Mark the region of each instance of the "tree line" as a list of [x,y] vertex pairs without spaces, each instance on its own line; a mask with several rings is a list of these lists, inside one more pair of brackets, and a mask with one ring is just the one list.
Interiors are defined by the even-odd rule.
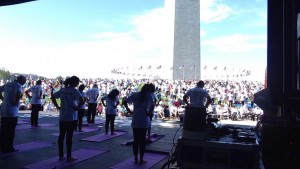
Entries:
[[11,73],[7,70],[3,68],[1,68],[0,71],[0,79],[10,79],[11,75]]

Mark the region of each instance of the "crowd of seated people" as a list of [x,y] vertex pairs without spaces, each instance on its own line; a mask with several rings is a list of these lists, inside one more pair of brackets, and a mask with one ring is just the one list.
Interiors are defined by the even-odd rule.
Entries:
[[[98,78],[96,79],[81,79],[81,83],[85,85],[87,90],[91,88],[94,84],[98,84],[99,94],[99,99],[113,89],[118,89],[120,92],[120,100],[128,97],[133,92],[138,92],[143,84],[149,83],[153,83],[156,88],[155,94],[157,101],[154,113],[155,113],[154,117],[161,119],[180,119],[184,113],[184,106],[182,99],[186,91],[196,86],[197,80],[178,80],[156,79],[106,79]],[[247,119],[256,120],[258,114],[263,113],[253,102],[255,93],[263,89],[264,89],[264,84],[260,82],[254,81],[218,80],[205,80],[205,85],[204,89],[208,91],[213,101],[213,102],[208,108],[208,113],[219,118],[225,119],[240,120]],[[44,111],[53,111],[53,107],[49,98],[53,92],[60,90],[61,86],[61,80],[53,79],[42,79],[43,94],[45,97],[45,102]],[[118,107],[119,116],[129,116],[123,107]],[[28,80],[24,87],[25,90],[36,82],[33,80]],[[26,110],[30,107],[28,99],[24,97],[23,102]],[[105,107],[98,107],[98,116],[104,111]]]

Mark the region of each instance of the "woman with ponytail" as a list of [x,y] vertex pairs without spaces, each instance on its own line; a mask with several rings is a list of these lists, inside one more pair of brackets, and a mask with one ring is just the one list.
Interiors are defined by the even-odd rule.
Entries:
[[[142,87],[140,92],[135,93],[131,94],[128,98],[123,101],[123,104],[128,112],[132,114],[132,121],[131,125],[133,130],[133,135],[134,139],[133,144],[133,151],[135,159],[134,163],[137,164],[143,164],[147,162],[144,158],[145,149],[146,141],[146,133],[149,126],[150,121],[150,117],[149,117],[152,113],[154,109],[155,103],[154,105],[154,100],[152,96],[150,91],[149,84],[147,84]],[[133,104],[133,111],[129,108],[128,104]],[[138,156],[139,153],[139,158]]]
[[[81,94],[80,93],[76,88],[79,84],[80,80],[77,76],[73,76],[71,77],[66,79],[63,84],[64,84],[64,88],[54,93],[51,98],[53,103],[59,111],[59,131],[60,129],[58,140],[59,156],[59,160],[61,161],[65,159],[64,156],[63,146],[65,137],[66,137],[67,155],[67,162],[75,160],[77,160],[71,156],[72,148],[72,139],[74,130],[78,119],[77,114],[78,116],[78,111],[83,103],[83,99]],[[55,99],[60,99],[61,105],[60,103],[60,107]]]

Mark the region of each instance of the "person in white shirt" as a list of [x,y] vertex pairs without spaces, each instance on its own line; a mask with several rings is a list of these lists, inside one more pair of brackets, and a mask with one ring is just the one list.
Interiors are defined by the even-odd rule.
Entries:
[[[38,127],[38,121],[39,111],[41,110],[42,102],[42,96],[43,90],[41,85],[43,81],[39,80],[37,82],[36,80],[36,85],[31,86],[28,90],[25,91],[26,96],[30,99],[31,107],[31,126],[34,127]],[[29,94],[30,92],[31,94],[31,95]]]
[[[72,157],[72,143],[73,133],[77,123],[78,117],[78,111],[81,107],[84,102],[83,98],[81,94],[76,88],[79,84],[80,80],[77,76],[73,76],[71,77],[66,79],[63,83],[65,87],[58,91],[54,93],[51,97],[52,102],[59,111],[59,134],[58,141],[59,157],[59,161],[61,161],[65,159],[63,150],[65,137],[66,137],[67,155],[67,161],[72,161],[76,160],[76,159]],[[60,98],[61,102],[59,106],[56,100]]]
[[102,101],[103,106],[105,106],[106,119],[105,128],[105,133],[108,134],[109,125],[110,125],[111,133],[111,135],[115,135],[114,130],[114,124],[115,118],[117,114],[117,107],[119,104],[119,97],[118,97],[120,93],[119,90],[115,89],[113,89],[109,94],[101,98],[101,103]]
[[96,84],[94,84],[92,88],[87,91],[86,93],[88,104],[87,123],[88,122],[93,124],[94,122],[95,116],[97,111],[96,109],[98,102],[99,92],[98,85]]
[[23,90],[22,86],[26,83],[26,78],[22,75],[17,77],[17,80],[13,81],[14,82],[9,82],[0,87],[0,98],[2,101],[0,112],[1,119],[0,138],[0,145],[1,150],[3,153],[7,153],[17,151],[13,146],[13,142],[15,134],[15,130],[17,123],[18,119],[18,115],[20,103],[20,99],[22,98]]
[[[204,108],[208,106],[212,101],[211,97],[210,96],[207,91],[203,89],[204,85],[204,83],[201,79],[194,88],[188,90],[183,97],[183,101],[187,104],[186,105],[193,107],[197,107]],[[189,97],[189,102],[188,100]]]

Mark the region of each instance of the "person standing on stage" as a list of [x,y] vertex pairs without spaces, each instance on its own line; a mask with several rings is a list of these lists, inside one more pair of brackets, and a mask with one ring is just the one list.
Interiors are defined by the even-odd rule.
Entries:
[[95,115],[96,115],[97,100],[99,96],[99,92],[98,85],[96,84],[94,84],[93,87],[86,92],[88,104],[88,111],[87,118],[87,122],[90,123],[94,124]]
[[[41,110],[42,100],[41,101],[43,92],[42,85],[41,87],[42,82],[43,81],[39,80],[37,82],[36,80],[36,85],[31,86],[28,90],[25,91],[26,96],[30,99],[31,107],[31,126],[34,127],[38,127],[38,121],[39,111]],[[31,95],[29,94],[30,92],[31,94]]]
[[[149,84],[144,84],[147,85],[147,89],[148,91],[151,95],[153,99],[155,106],[157,101],[155,94],[155,85],[151,83]],[[153,110],[149,117],[150,120],[149,120],[147,132],[147,141],[150,142],[151,142],[151,124],[154,114],[154,108]]]
[[[114,135],[114,124],[115,118],[117,114],[117,107],[119,104],[119,99],[118,95],[120,94],[119,90],[115,89],[113,89],[109,94],[101,98],[101,101],[102,103],[105,107],[106,118],[105,129],[105,133],[108,134],[109,123],[110,125],[111,131],[111,135]],[[105,103],[104,101],[105,99]]]
[[83,84],[81,84],[78,89],[82,96],[84,104],[82,104],[82,105],[78,111],[78,130],[79,132],[83,132],[82,127],[82,122],[84,114],[86,110],[86,104],[85,104],[87,97],[86,98],[86,93],[84,91],[85,85]]
[[[184,103],[189,106],[193,107],[206,108],[212,101],[211,97],[210,96],[207,91],[203,89],[204,85],[204,81],[200,80],[196,85],[197,86],[193,88],[188,90],[184,95],[183,98]],[[189,98],[189,102],[188,100]]]
[[[73,158],[71,154],[72,150],[72,141],[73,133],[77,123],[78,117],[77,118],[78,111],[84,102],[83,101],[82,95],[80,93],[76,88],[79,84],[80,80],[77,76],[73,76],[71,77],[66,79],[63,83],[65,87],[54,93],[51,97],[51,99],[53,103],[58,110],[60,110],[59,117],[59,130],[60,130],[58,139],[59,157],[59,161],[65,160],[64,159],[64,153],[63,149],[64,139],[66,135],[67,157],[67,161],[72,161],[77,159]],[[61,105],[60,103],[60,107],[55,99],[60,99]]]
[[[143,164],[147,162],[144,158],[146,139],[146,133],[149,126],[150,117],[149,119],[149,117],[153,111],[155,106],[153,96],[152,98],[151,94],[148,89],[147,85],[144,85],[141,90],[142,91],[131,94],[128,98],[123,101],[123,104],[128,112],[133,115],[132,116],[132,121],[131,125],[133,130],[133,135],[134,139],[133,144],[133,151],[135,160],[135,164]],[[133,104],[133,111],[129,108],[128,104],[132,104],[131,103]],[[139,153],[139,157],[138,159],[138,155]]]
[[[1,126],[0,131],[1,135],[0,140],[1,138],[1,151],[5,153],[7,153],[17,151],[13,146],[13,142],[15,133],[15,129],[17,124],[19,108],[20,104],[20,99],[22,98],[23,90],[22,86],[26,83],[26,78],[20,74],[15,81],[7,83],[0,87],[0,98],[3,102],[2,103],[0,112],[1,116]],[[4,93],[4,96],[1,94]]]

